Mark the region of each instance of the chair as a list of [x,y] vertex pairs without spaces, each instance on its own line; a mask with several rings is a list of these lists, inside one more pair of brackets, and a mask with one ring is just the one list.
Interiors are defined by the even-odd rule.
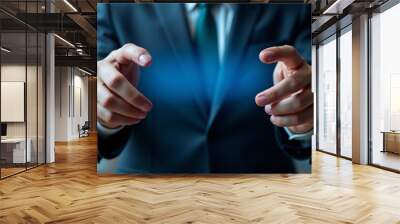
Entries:
[[81,127],[78,123],[78,128],[79,138],[84,137],[90,136],[89,135],[90,125],[89,121],[85,121],[85,122]]

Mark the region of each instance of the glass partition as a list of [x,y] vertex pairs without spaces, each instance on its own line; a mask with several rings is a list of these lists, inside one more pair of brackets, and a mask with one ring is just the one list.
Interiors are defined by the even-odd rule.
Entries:
[[[0,45],[1,49],[0,66],[0,88],[1,92],[0,103],[1,138],[0,151],[0,179],[27,170],[45,162],[45,68],[45,61],[46,57],[45,46],[46,42],[45,38],[45,34],[13,17],[13,13],[9,14],[0,11]],[[25,12],[32,13],[39,13],[43,12],[44,1],[0,1],[0,7],[6,7],[16,9],[16,16],[25,16]]]
[[[31,29],[27,26],[27,53],[28,51],[27,60],[27,125],[27,140],[29,143],[29,147],[31,147],[31,161],[27,163],[27,167],[30,168],[37,166],[38,162],[38,76],[39,52],[38,48],[39,42],[39,33],[35,29]],[[25,11],[30,14],[35,13],[39,13],[39,8],[41,7],[38,3],[38,1],[27,1],[27,6]],[[38,23],[38,17],[34,16],[29,19],[36,24]]]
[[26,106],[27,114],[27,141],[28,143],[27,150],[32,152],[30,154],[30,159],[27,164],[28,168],[33,167],[37,165],[38,153],[37,154],[38,147],[37,143],[38,121],[37,119],[38,115],[37,110],[38,100],[38,90],[37,86],[38,82],[38,65],[38,50],[37,48],[38,36],[36,32],[28,32],[27,35],[27,53],[28,51],[27,60],[27,96],[26,100],[27,108]]
[[38,147],[37,154],[38,152],[37,160],[38,164],[44,164],[46,160],[45,130],[45,108],[46,90],[45,92],[46,87],[45,80],[46,82],[45,75],[46,56],[45,47],[46,43],[45,34],[41,33],[38,33],[38,63],[37,67],[38,71],[37,78],[37,116],[38,114],[37,121],[37,149]]
[[26,170],[26,162],[30,162],[31,156],[30,143],[27,144],[26,105],[26,81],[27,69],[26,62],[27,58],[26,37],[26,32],[14,32],[4,33],[4,31],[1,35],[2,56],[1,57],[1,104],[0,108],[1,112],[1,121],[3,132],[2,131],[1,147],[2,171],[1,169],[2,178]]

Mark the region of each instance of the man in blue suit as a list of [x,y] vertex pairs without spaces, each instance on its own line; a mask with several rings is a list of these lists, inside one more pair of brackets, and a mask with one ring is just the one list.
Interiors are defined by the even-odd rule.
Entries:
[[[165,3],[161,4],[98,4],[98,11],[98,149],[99,154],[98,171],[102,173],[295,173],[294,160],[311,160],[310,139],[313,127],[313,95],[311,91],[311,80],[310,57],[311,52],[310,9],[308,5],[297,4],[291,5],[244,4]],[[311,161],[305,169],[309,171]]]

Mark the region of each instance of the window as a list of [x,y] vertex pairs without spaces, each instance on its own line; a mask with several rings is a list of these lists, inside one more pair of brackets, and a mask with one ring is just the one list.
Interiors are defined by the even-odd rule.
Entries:
[[339,39],[340,43],[340,155],[349,158],[353,157],[352,156],[352,37],[351,26],[349,26],[343,30],[341,35]]
[[336,75],[337,77],[336,68],[336,36],[331,36],[326,42],[319,45],[318,50],[318,70],[317,72],[318,88],[318,149],[324,151],[332,153],[336,153],[336,135],[337,130],[336,125]]
[[370,117],[371,123],[370,128],[370,135],[372,143],[371,154],[371,162],[376,165],[382,166],[393,169],[400,170],[400,105],[399,101],[400,91],[400,72],[398,52],[400,52],[400,45],[397,43],[400,38],[400,30],[396,28],[400,19],[400,4],[397,5],[381,13],[374,14],[371,20],[371,78]]

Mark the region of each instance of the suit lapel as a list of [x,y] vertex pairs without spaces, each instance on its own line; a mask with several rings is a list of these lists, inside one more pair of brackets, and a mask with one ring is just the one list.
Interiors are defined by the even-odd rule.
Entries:
[[[199,71],[195,58],[195,52],[193,42],[190,34],[189,25],[185,13],[184,4],[180,3],[159,3],[154,5],[156,14],[159,22],[164,32],[173,51],[173,55],[178,61],[181,67],[184,78],[193,80],[199,77],[198,71]],[[198,110],[201,114],[202,118],[207,119],[206,107],[202,98],[205,94],[193,91],[192,93],[195,99],[195,104]],[[187,72],[189,68],[190,72]]]
[[235,78],[234,76],[240,74],[235,74],[240,63],[244,52],[246,48],[252,29],[260,11],[260,7],[255,7],[250,4],[238,4],[236,10],[233,20],[228,42],[226,47],[226,51],[224,55],[223,65],[221,66],[221,70],[218,79],[217,84],[217,88],[213,100],[211,110],[211,114],[210,118],[208,122],[208,127],[210,127],[215,119],[223,103],[229,89],[231,83]]

